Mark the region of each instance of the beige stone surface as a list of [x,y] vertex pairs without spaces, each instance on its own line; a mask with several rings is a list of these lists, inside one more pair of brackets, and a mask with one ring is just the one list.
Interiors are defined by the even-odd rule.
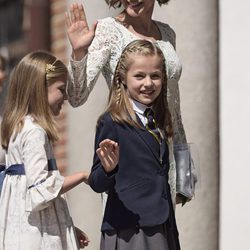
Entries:
[[[104,109],[108,95],[108,89],[105,81],[101,75],[96,85],[87,102],[83,106],[76,108],[68,107],[69,135],[69,143],[68,147],[69,157],[69,172],[84,170],[90,171],[94,149],[94,139],[96,123],[98,116]],[[88,235],[90,239],[88,250],[97,250],[99,246],[100,234],[100,227],[102,216],[101,196],[92,191],[90,187],[84,184],[83,184],[69,192],[68,199],[70,206],[72,216],[76,225],[85,231]],[[108,16],[109,10],[104,1],[96,0],[86,0],[88,1],[83,1],[90,26],[96,19]]]
[[250,37],[249,28],[250,18],[249,14],[250,10],[250,2],[247,0],[242,0],[237,6],[233,0],[228,0],[224,1],[220,1],[220,97],[220,116],[221,156],[220,207],[220,250],[248,250],[250,245],[250,237],[249,239],[250,225],[249,201],[248,197],[250,186],[249,178],[250,174],[249,162],[250,156],[250,149],[249,145],[250,137],[249,129],[250,125],[250,100],[249,96],[250,92],[250,76],[249,72],[250,46]]
[[175,29],[177,36],[177,50],[183,65],[183,70],[180,85],[182,115],[188,141],[193,142],[198,150],[199,162],[199,183],[195,199],[183,207],[177,206],[176,212],[179,229],[181,244],[183,250],[218,250],[218,197],[219,173],[218,114],[218,56],[217,13],[217,1],[197,1],[193,0],[187,1],[176,0],[169,2],[167,8],[163,7],[157,9],[155,13],[155,17],[169,23]]

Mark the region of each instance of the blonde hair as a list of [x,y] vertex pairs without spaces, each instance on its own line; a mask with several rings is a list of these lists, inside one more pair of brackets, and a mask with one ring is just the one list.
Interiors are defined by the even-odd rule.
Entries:
[[[109,6],[110,7],[117,8],[121,7],[122,3],[121,4],[121,0],[105,0],[105,1]],[[157,0],[158,4],[161,6],[162,4],[166,4],[171,0]]]
[[143,40],[136,40],[127,45],[127,46],[123,51],[116,67],[114,76],[109,95],[109,100],[108,105],[106,111],[110,113],[113,120],[119,123],[126,123],[132,126],[141,127],[137,121],[136,116],[128,96],[127,89],[125,84],[126,75],[134,55],[151,56],[158,56],[162,61],[162,87],[161,91],[159,95],[156,99],[153,104],[153,109],[155,113],[155,117],[158,127],[167,133],[168,136],[171,137],[173,133],[172,128],[171,116],[169,110],[167,100],[167,78],[165,62],[165,58],[162,52],[158,46],[149,41]]
[[63,76],[67,75],[67,68],[62,62],[48,52],[42,51],[37,51],[29,54],[24,57],[13,70],[11,73],[7,96],[7,98],[1,126],[1,142],[4,149],[8,149],[9,142],[12,134],[20,132],[23,126],[24,118],[28,114],[32,116],[35,122],[41,126],[46,132],[49,138],[52,142],[58,139],[57,131],[54,118],[48,102],[48,97],[47,88],[59,78]]

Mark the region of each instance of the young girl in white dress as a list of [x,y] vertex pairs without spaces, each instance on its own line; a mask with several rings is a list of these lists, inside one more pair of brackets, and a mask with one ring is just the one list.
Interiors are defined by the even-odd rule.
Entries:
[[54,116],[59,114],[66,96],[67,69],[63,63],[47,52],[39,52],[28,53],[13,70],[10,80],[6,106],[3,117],[1,131],[2,145],[6,152],[6,168],[4,172],[4,179],[0,199],[0,250],[74,250],[88,245],[88,238],[81,230],[74,227],[63,193],[71,189],[77,185],[88,180],[88,174],[84,171],[76,173],[66,177],[62,176],[57,168],[52,149],[52,143],[56,141],[58,137]]

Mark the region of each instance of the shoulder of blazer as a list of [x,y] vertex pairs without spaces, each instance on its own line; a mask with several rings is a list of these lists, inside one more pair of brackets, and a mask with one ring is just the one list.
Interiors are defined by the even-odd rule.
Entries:
[[105,113],[101,115],[98,121],[96,132],[96,135],[99,141],[100,140],[106,139],[108,138],[114,140],[118,142],[118,136],[117,127],[117,123],[114,121],[113,120],[110,114],[111,113],[106,112]]
[[106,112],[104,113],[99,117],[97,127],[102,126],[103,126],[104,123],[109,125],[113,125],[115,123],[112,118],[110,114],[111,113]]

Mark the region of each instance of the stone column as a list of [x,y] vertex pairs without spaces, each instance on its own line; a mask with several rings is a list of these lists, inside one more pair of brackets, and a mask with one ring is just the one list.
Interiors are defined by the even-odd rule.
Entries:
[[193,142],[198,150],[199,162],[199,183],[195,199],[183,207],[177,206],[176,212],[182,250],[217,250],[218,246],[219,190],[219,142],[218,133],[219,129],[218,124],[218,16],[218,8],[216,0],[206,1],[199,1],[193,0],[187,1],[175,0],[169,2],[167,6],[159,7],[157,3],[153,18],[167,22],[176,32],[177,51],[183,65],[182,75],[180,81],[180,88],[182,116],[188,142]]
[[220,3],[220,112],[221,158],[221,175],[220,179],[221,183],[220,200],[220,250],[248,250],[250,243],[249,235],[250,229],[249,196],[250,184],[249,180],[250,172],[249,164],[250,154],[250,135],[249,131],[250,125],[250,76],[249,72],[250,50],[249,48],[250,40],[249,26],[250,22],[250,2],[247,0],[242,0],[239,4],[232,0],[221,0]]

